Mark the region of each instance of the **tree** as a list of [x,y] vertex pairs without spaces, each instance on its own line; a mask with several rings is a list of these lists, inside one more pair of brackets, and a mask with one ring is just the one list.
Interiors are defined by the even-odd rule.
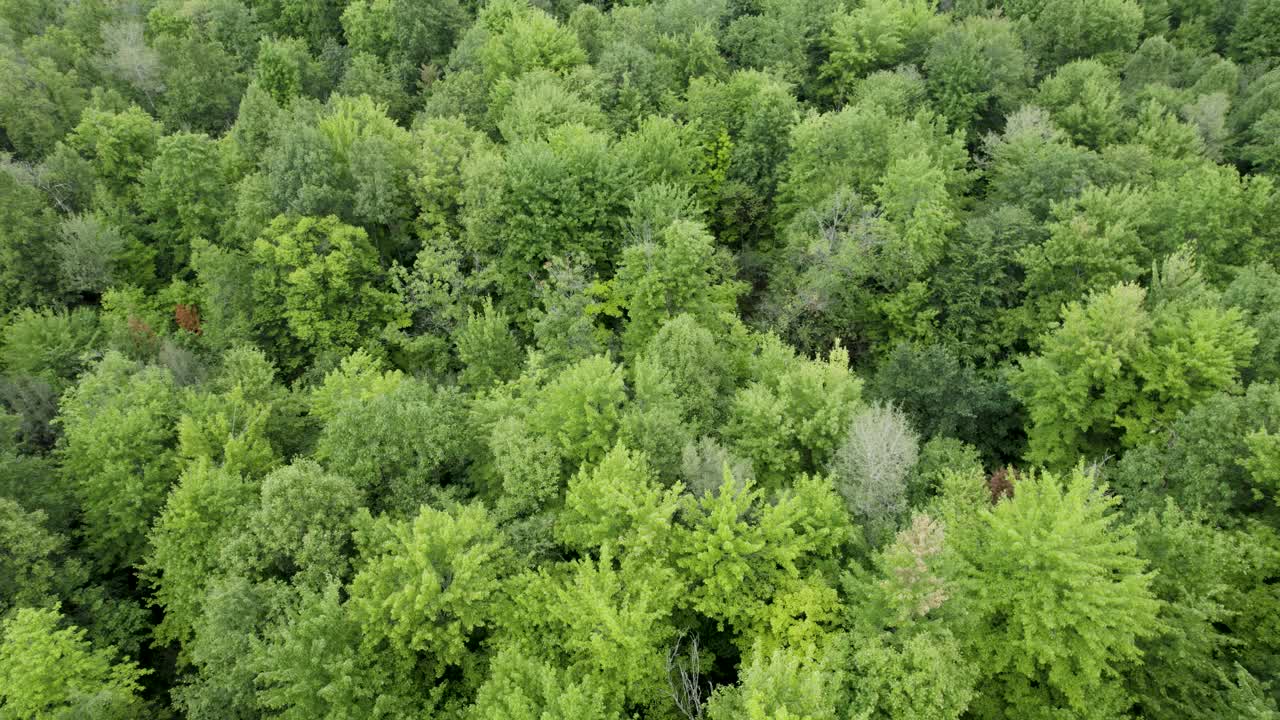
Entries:
[[524,327],[528,308],[533,307],[534,283],[542,278],[546,261],[568,254],[575,254],[605,272],[612,267],[619,249],[627,180],[608,135],[579,124],[568,124],[549,130],[544,138],[532,138],[510,145],[502,156],[487,153],[472,160],[464,174],[463,248],[492,266],[501,299],[498,306],[508,312]]
[[1184,512],[1168,501],[1160,511],[1145,511],[1136,517],[1138,550],[1155,572],[1152,589],[1161,602],[1161,633],[1142,642],[1144,661],[1128,680],[1145,715],[1158,718],[1188,717],[1252,716],[1243,691],[1251,679],[1247,670],[1231,663],[1238,653],[1234,634],[1250,635],[1238,630],[1239,617],[1233,609],[1234,600],[1244,588],[1232,586],[1236,579],[1249,576],[1247,566],[1259,539],[1246,532],[1217,530],[1201,521],[1197,514]]
[[773,210],[789,138],[797,117],[797,103],[788,86],[778,79],[757,71],[740,71],[721,82],[709,76],[690,81],[680,113],[692,124],[697,149],[701,150],[695,190],[702,204],[711,214],[711,227],[723,243],[749,251],[766,245],[770,234],[768,224]]
[[484,150],[487,145],[485,136],[467,125],[461,118],[429,118],[416,125],[413,132],[415,151],[412,180],[410,187],[414,200],[420,211],[417,221],[417,232],[429,246],[441,251],[438,245],[447,243],[446,247],[457,243],[462,227],[462,197],[465,187],[464,167],[475,154]]
[[103,26],[101,31],[106,59],[106,72],[134,91],[134,96],[142,102],[153,114],[156,110],[156,98],[166,90],[162,77],[163,70],[159,54],[147,44],[145,36],[145,23],[139,19],[127,19]]
[[850,671],[855,717],[900,719],[963,718],[975,694],[974,686],[978,669],[971,666],[965,655],[963,645],[947,628],[911,633],[880,633],[864,640],[853,650]]
[[1106,190],[1087,187],[1077,198],[1052,205],[1053,220],[1045,225],[1049,235],[1042,244],[1025,246],[1017,257],[1023,268],[1023,290],[1025,294],[1022,310],[1029,332],[1049,326],[1059,317],[1064,305],[1094,292],[1100,292],[1120,282],[1136,282],[1153,259],[1143,239],[1153,216],[1150,199],[1146,193],[1120,187]]
[[840,697],[839,676],[824,665],[797,652],[778,650],[768,655],[758,652],[752,654],[751,663],[742,670],[740,683],[737,687],[721,688],[710,698],[707,717],[711,720],[729,720],[734,717],[752,720],[835,720]]
[[68,292],[92,295],[100,295],[126,277],[125,256],[127,240],[108,222],[93,214],[80,214],[64,218],[59,227],[59,240],[53,244],[61,284]]
[[394,674],[402,665],[361,647],[361,627],[340,597],[341,583],[333,582],[319,591],[304,590],[296,607],[290,608],[285,620],[270,630],[253,655],[252,664],[255,675],[257,706],[291,720],[348,716],[375,717],[413,711],[408,697],[413,692]]
[[[466,679],[481,669],[477,657],[470,649],[493,622],[498,607],[505,552],[494,523],[482,506],[470,505],[443,512],[424,505],[416,517],[409,520],[378,519],[356,535],[364,565],[350,583],[350,611],[361,628],[363,644],[389,654],[392,668],[403,659],[427,682],[435,684],[459,672]],[[429,708],[429,695],[417,699]]]
[[44,195],[23,174],[17,166],[6,163],[0,167],[0,195],[5,201],[0,204],[0,221],[7,230],[0,238],[0,308],[7,312],[24,305],[36,305],[50,300],[54,295],[50,281],[57,277],[50,250],[55,238],[50,230],[57,225],[55,217]]
[[582,70],[587,58],[576,34],[543,10],[520,0],[507,0],[485,6],[450,55],[450,72],[438,82],[434,81],[435,71],[430,69],[423,79],[432,87],[427,103],[427,114],[436,117],[465,117],[473,126],[492,132],[495,128],[489,112],[491,103],[510,88],[509,83],[523,73],[544,70],[563,76],[573,75]]
[[[254,244],[251,256],[254,263],[253,292],[255,303],[274,310],[265,314],[257,329],[279,365],[289,372],[296,372],[314,357],[334,357],[362,346],[372,334],[393,318],[394,297],[383,288],[383,276],[375,249],[362,229],[344,224],[333,216],[322,218],[277,218]],[[293,351],[288,346],[297,343]]]
[[364,94],[369,96],[378,104],[386,107],[387,115],[400,122],[407,122],[413,111],[413,98],[404,88],[401,80],[392,68],[379,58],[369,53],[357,52],[351,58],[332,92],[338,95],[353,97]]
[[851,514],[862,526],[872,544],[877,546],[895,531],[907,507],[907,478],[918,459],[919,438],[902,411],[892,405],[874,405],[853,416],[846,438],[832,459],[830,470]]
[[162,278],[183,274],[190,257],[190,244],[196,237],[216,242],[220,237],[220,227],[231,210],[230,183],[224,168],[223,156],[215,142],[207,136],[193,133],[177,133],[163,138],[158,142],[157,154],[141,177],[141,205],[154,224],[150,232],[160,250],[157,259],[157,275]]
[[135,105],[122,113],[96,109],[86,110],[79,123],[67,138],[67,144],[89,163],[95,183],[93,200],[101,206],[127,210],[131,202],[138,198],[138,185],[147,166],[158,153],[162,128],[159,122]]
[[8,550],[4,558],[0,558],[0,616],[7,616],[11,610],[27,606],[46,606],[56,601],[56,592],[76,573],[63,571],[59,558],[66,550],[66,538],[49,530],[46,526],[46,514],[38,510],[28,512],[17,502],[7,497],[0,496],[0,540]]
[[323,109],[314,102],[297,100],[268,131],[271,141],[259,164],[266,177],[267,218],[281,213],[322,217],[332,215],[349,224],[361,226],[383,253],[407,263],[412,254],[406,236],[413,213],[410,186],[413,171],[414,149],[411,134],[386,115],[386,108],[367,95],[348,97],[333,95]]
[[684,603],[716,622],[719,627],[730,626],[744,655],[759,644],[767,651],[788,646],[800,649],[815,645],[834,622],[838,603],[832,582],[836,573],[832,561],[851,539],[848,516],[829,479],[819,476],[797,478],[793,487],[769,496],[749,482],[735,479],[726,467],[722,467],[722,481],[716,491],[687,504],[684,523],[672,545],[678,552],[675,562],[690,586]]
[[459,377],[459,382],[468,387],[482,389],[514,378],[519,372],[522,359],[518,342],[511,332],[507,315],[500,310],[495,310],[490,299],[485,297],[480,313],[469,311],[466,323],[455,333],[458,357],[464,368]]
[[844,575],[845,590],[862,597],[845,608],[849,630],[846,655],[847,671],[851,683],[853,716],[867,718],[960,718],[973,700],[980,670],[969,659],[949,604],[956,589],[947,551],[945,523],[926,514],[917,514],[874,559],[874,573],[868,576],[855,570]]
[[1132,530],[1122,525],[1114,511],[1119,500],[1106,494],[1081,467],[1062,477],[1045,472],[1020,475],[1013,496],[984,509],[963,528],[948,523],[955,531],[955,551],[961,564],[959,584],[967,610],[976,624],[967,644],[980,669],[979,693],[970,709],[976,717],[1046,717],[1057,711],[1090,718],[1108,718],[1127,710],[1132,700],[1118,680],[1141,659],[1140,641],[1153,636],[1161,629],[1158,617],[1162,604],[1151,591],[1152,576],[1137,553]]
[[435,501],[464,464],[467,428],[465,399],[456,389],[436,387],[425,381],[407,378],[389,387],[366,393],[344,392],[335,402],[317,440],[315,455],[326,466],[351,478],[367,497],[367,503],[376,510],[387,510],[403,516],[413,516],[422,504]]
[[791,83],[802,97],[813,97],[817,71],[815,59],[820,54],[822,37],[831,25],[831,18],[840,8],[839,4],[822,0],[806,2],[769,1],[756,3],[756,13],[735,16],[725,30],[721,41],[725,52],[735,59],[737,66],[766,71]]
[[1218,391],[1233,388],[1256,340],[1238,312],[1168,303],[1150,312],[1144,305],[1147,293],[1137,285],[1119,284],[1104,293],[1092,295],[1087,304],[1072,303],[1065,308],[1061,324],[1042,340],[1041,353],[1021,359],[1020,369],[1010,377],[1016,396],[1026,404],[1030,418],[1028,459],[1057,468],[1070,467],[1082,454],[1095,460],[1115,451],[1120,444],[1131,447],[1147,441],[1149,431]]
[[1230,39],[1232,56],[1245,63],[1273,56],[1280,51],[1280,15],[1272,5],[1258,0],[1247,0],[1244,4],[1243,13],[1236,22],[1235,30]]
[[716,247],[712,237],[701,227],[689,221],[678,221],[658,232],[655,241],[643,241],[625,248],[610,290],[615,302],[626,311],[627,321],[622,336],[624,351],[633,355],[638,353],[666,322],[682,314],[688,314],[710,328],[719,328],[725,324],[725,316],[733,313],[742,285],[732,280],[732,259]]
[[156,29],[151,33],[151,45],[159,55],[164,72],[161,79],[167,91],[157,101],[157,115],[170,127],[186,127],[218,136],[233,124],[247,81],[247,61],[232,54],[208,28],[193,27],[192,20],[168,16],[159,8],[148,14],[148,24]]
[[568,546],[582,550],[597,549],[605,545],[617,546],[629,555],[648,554],[661,558],[666,555],[666,534],[677,508],[678,487],[665,493],[659,489],[644,453],[632,452],[619,443],[591,471],[585,468],[570,479],[566,490],[565,505],[556,528],[557,536]]
[[551,440],[568,470],[587,464],[598,462],[614,444],[622,409],[626,401],[622,369],[603,356],[596,356],[576,363],[565,370],[541,391],[529,419],[530,430]]
[[501,135],[509,143],[543,136],[552,128],[569,123],[580,123],[593,129],[604,129],[608,125],[598,106],[569,87],[559,76],[545,70],[525,73],[501,87],[501,96],[490,104],[490,112]]
[[258,477],[273,469],[301,444],[298,400],[276,381],[276,370],[262,352],[251,346],[241,345],[227,350],[222,357],[222,367],[198,390],[189,390],[183,399],[183,415],[178,424],[179,454],[189,463],[204,458],[249,477]]
[[1244,312],[1244,319],[1258,336],[1258,345],[1253,347],[1253,356],[1244,375],[1246,380],[1280,378],[1280,324],[1280,276],[1269,264],[1253,264],[1241,269],[1222,294],[1222,302],[1231,307],[1237,307]]
[[677,634],[672,616],[681,590],[675,570],[645,557],[617,556],[613,547],[609,543],[600,549],[599,559],[583,558],[555,568],[546,568],[511,579],[508,589],[513,605],[502,636],[517,647],[541,647],[570,677],[581,678],[600,690],[608,710],[623,711],[627,708],[649,708],[655,712],[666,712],[669,706],[663,659],[667,646]]
[[1071,60],[1109,53],[1116,54],[1131,52],[1137,45],[1143,22],[1143,8],[1133,0],[1106,0],[1091,3],[1087,0],[1027,0],[1023,2],[1011,3],[1007,10],[1011,17],[1028,21],[1023,26],[1025,36],[1043,67],[1055,67]]
[[1274,504],[1268,497],[1275,491],[1248,470],[1256,448],[1262,451],[1266,435],[1280,430],[1280,418],[1274,404],[1280,400],[1280,389],[1273,383],[1254,382],[1244,395],[1217,394],[1204,400],[1169,425],[1155,442],[1134,449],[1124,455],[1114,470],[1112,484],[1126,498],[1126,508],[1160,511],[1168,498],[1187,511],[1203,513],[1211,522],[1228,527],[1237,526],[1244,518],[1254,515],[1270,515]]
[[233,541],[231,555],[237,565],[245,566],[266,577],[287,580],[296,586],[322,590],[330,581],[345,579],[349,573],[354,521],[358,510],[365,506],[365,495],[357,483],[345,476],[327,472],[312,460],[299,460],[270,472],[261,482],[257,506],[247,518],[242,536]]
[[1007,117],[1004,129],[999,135],[988,135],[983,144],[983,155],[988,159],[985,176],[988,183],[987,198],[990,203],[1012,205],[1026,209],[1036,221],[1043,221],[1049,214],[1055,201],[1067,200],[1079,194],[1093,181],[1101,162],[1096,153],[1073,144],[1043,109],[1028,105]]
[[716,324],[705,324],[693,315],[685,313],[665,322],[648,343],[634,365],[637,376],[635,399],[641,403],[649,399],[643,390],[657,387],[658,383],[640,383],[638,376],[650,366],[668,381],[660,384],[670,389],[671,396],[680,407],[680,416],[695,433],[711,432],[723,426],[726,409],[717,399],[733,394],[744,372],[742,353],[736,337],[718,337],[710,328]]
[[1216,286],[1224,285],[1237,269],[1252,263],[1266,262],[1280,242],[1280,238],[1263,220],[1275,210],[1278,196],[1274,182],[1265,175],[1241,176],[1235,168],[1205,163],[1173,179],[1158,184],[1151,198],[1152,213],[1163,251],[1171,252],[1185,245],[1193,248],[1204,276]]
[[43,379],[59,392],[74,381],[86,365],[86,355],[99,339],[97,317],[91,309],[81,307],[70,311],[36,310],[26,307],[13,314],[5,326],[3,339],[0,339],[0,365],[7,374]]
[[467,717],[476,720],[608,720],[619,716],[606,710],[604,700],[591,677],[575,679],[560,669],[510,650],[502,650],[496,655],[490,665],[488,678],[477,693],[475,702],[468,711]]
[[88,716],[110,720],[146,717],[149,709],[139,696],[142,690],[139,680],[147,673],[132,662],[114,663],[114,650],[94,648],[84,639],[85,631],[76,627],[59,628],[62,615],[55,609],[25,608],[4,620],[0,654],[0,705],[10,717],[45,718]]
[[188,466],[169,495],[149,534],[149,550],[141,572],[153,589],[153,602],[164,609],[164,619],[155,629],[155,637],[162,642],[177,642],[183,647],[189,647],[202,616],[210,586],[227,572],[223,552],[242,530],[255,502],[256,484],[236,472],[213,464],[206,460],[200,460]]
[[1052,75],[1041,82],[1036,103],[1049,111],[1054,121],[1077,143],[1095,149],[1100,149],[1124,136],[1127,122],[1123,113],[1120,83],[1113,70],[1094,58],[1074,61],[1060,67]]
[[79,120],[82,112],[88,104],[88,95],[80,83],[79,75],[73,69],[63,70],[53,58],[42,56],[31,57],[11,43],[6,43],[0,57],[0,124],[4,128],[7,141],[23,158],[36,159],[46,156]]
[[930,0],[872,0],[855,9],[835,14],[824,43],[828,53],[828,61],[819,69],[819,75],[828,85],[824,93],[838,105],[849,98],[848,88],[856,80],[870,71],[918,61],[923,56],[933,37],[945,27],[949,16],[936,13],[935,3]]
[[294,37],[270,38],[264,38],[260,45],[254,69],[254,84],[265,91],[281,106],[287,106],[295,97],[320,95],[318,86],[323,71],[319,64],[311,55],[305,40]]
[[600,74],[600,99],[615,127],[625,130],[643,123],[654,108],[671,109],[696,77],[723,79],[728,72],[727,62],[720,50],[722,39],[720,30],[728,19],[726,4],[686,4],[665,2],[659,4],[629,7],[609,14],[593,39],[598,48],[592,55],[592,68]]
[[145,551],[147,531],[153,518],[161,512],[170,487],[178,477],[176,421],[179,409],[172,377],[166,369],[136,363],[115,352],[110,352],[63,396],[60,415],[65,435],[60,451],[64,476],[74,485],[82,511],[84,543],[101,569],[125,568],[140,561]]
[[945,437],[956,438],[981,448],[986,456],[996,456],[1020,426],[1016,416],[1016,402],[1010,397],[1007,385],[998,374],[980,372],[972,365],[960,359],[951,346],[938,344],[922,346],[899,344],[888,353],[868,382],[867,395],[882,402],[891,403],[905,414],[922,439]]
[[558,24],[551,15],[520,0],[505,0],[486,7],[479,15],[476,28],[488,31],[476,53],[484,79],[491,87],[504,78],[515,78],[522,73],[540,69],[563,73],[586,61],[586,56],[572,31]]
[[548,265],[548,279],[539,285],[541,307],[532,313],[535,317],[532,333],[541,365],[550,368],[559,368],[602,352],[606,334],[595,324],[600,302],[591,293],[600,286],[594,277],[588,274],[589,270],[570,258],[551,260]]
[[848,370],[848,352],[837,345],[824,360],[797,360],[793,352],[773,337],[764,341],[754,379],[734,395],[723,434],[734,450],[753,463],[756,474],[767,487],[779,487],[800,473],[821,471],[839,447],[860,401],[862,382]]
[[952,25],[933,38],[922,65],[927,77],[928,93],[938,111],[947,119],[949,127],[968,130],[972,138],[995,130],[1003,119],[1015,110],[1027,93],[1033,69],[1013,23],[1001,17],[972,16]]

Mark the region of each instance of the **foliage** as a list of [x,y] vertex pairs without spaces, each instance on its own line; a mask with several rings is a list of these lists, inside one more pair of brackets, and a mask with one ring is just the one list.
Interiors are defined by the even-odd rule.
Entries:
[[687,314],[708,327],[717,328],[725,323],[724,317],[733,313],[741,286],[732,280],[732,262],[715,248],[712,237],[695,223],[679,220],[658,232],[655,240],[640,242],[624,249],[611,289],[616,302],[628,315],[622,338],[624,349],[631,355],[646,345],[663,324],[681,314]]
[[1280,32],[1275,0],[342,0],[151,0],[144,2],[0,1],[0,717],[540,719],[1275,718],[1280,708],[1280,225]]
[[1061,478],[1048,473],[1031,474],[1018,478],[1013,497],[982,511],[969,536],[957,537],[956,550],[965,567],[961,581],[983,630],[972,637],[974,657],[980,660],[982,693],[972,707],[979,717],[999,717],[1011,713],[1032,718],[1064,710],[1085,717],[1108,717],[1124,710],[1130,700],[1115,681],[1129,664],[1140,662],[1139,641],[1158,633],[1161,603],[1151,592],[1152,577],[1137,554],[1133,531],[1119,524],[1113,509],[1119,500],[1108,497],[1080,467]]
[[[332,218],[276,219],[254,244],[251,257],[254,263],[253,294],[255,303],[270,308],[267,320],[259,324],[258,333],[282,368],[294,372],[315,356],[330,359],[360,347],[371,331],[391,320],[394,308],[392,295],[378,287],[380,276],[376,251],[364,232]],[[353,295],[361,300],[354,306],[346,300]]]
[[1167,304],[1150,313],[1144,305],[1147,293],[1136,285],[1120,284],[1101,294],[1092,295],[1087,305],[1072,303],[1065,308],[1061,325],[1045,338],[1042,353],[1026,358],[1012,379],[1016,393],[1027,404],[1031,420],[1028,457],[1059,468],[1071,465],[1077,453],[1096,459],[1116,450],[1121,443],[1131,447],[1145,443],[1148,433],[1218,391],[1232,389],[1257,339],[1244,325],[1238,311]]
[[61,418],[65,435],[61,450],[63,474],[71,479],[81,508],[85,543],[94,550],[94,557],[102,567],[125,567],[139,561],[144,551],[148,526],[163,506],[171,485],[178,477],[175,423],[178,411],[172,376],[163,368],[142,366],[113,351],[104,357],[88,374],[63,397]]
[[423,381],[406,379],[387,389],[378,388],[369,393],[347,391],[337,398],[318,438],[315,453],[318,459],[355,482],[377,508],[393,509],[407,515],[413,514],[421,504],[432,500],[439,488],[463,462],[465,442],[465,406],[457,390],[433,386]]
[[139,696],[141,689],[138,681],[145,673],[133,663],[112,663],[112,651],[93,648],[84,638],[84,630],[74,627],[59,629],[60,615],[56,609],[22,609],[4,621],[0,650],[0,698],[5,714],[14,717],[50,718],[83,715],[105,718],[133,718],[145,716],[146,707]]
[[860,412],[852,418],[846,438],[833,457],[830,470],[853,518],[858,521],[874,544],[878,544],[894,531],[906,508],[907,496],[907,478],[918,458],[919,446],[918,436],[901,411],[892,405],[873,405]]
[[[1171,497],[1181,508],[1203,512],[1217,523],[1232,524],[1234,518],[1268,511],[1270,490],[1265,475],[1268,434],[1276,432],[1278,389],[1273,383],[1254,383],[1243,396],[1219,394],[1207,399],[1171,424],[1159,441],[1137,448],[1123,457],[1115,468],[1113,483],[1132,507],[1158,509]],[[1264,472],[1262,478],[1250,472],[1251,464]]]
[[916,61],[923,55],[933,36],[945,26],[947,16],[937,14],[934,3],[929,0],[872,0],[853,10],[835,14],[825,42],[829,60],[820,68],[820,76],[832,84],[828,92],[838,102],[848,97],[847,83],[873,70]]
[[351,582],[350,611],[364,635],[361,641],[389,653],[392,664],[402,659],[413,663],[429,682],[439,682],[451,667],[467,671],[475,661],[467,646],[492,620],[501,583],[503,548],[491,519],[481,507],[474,505],[444,512],[425,505],[413,519],[398,521],[379,519],[361,532],[358,541],[365,564]]
[[766,484],[778,485],[800,473],[822,471],[841,443],[861,396],[862,382],[848,370],[848,352],[838,346],[830,352],[826,360],[795,361],[791,351],[773,339],[767,339],[761,351],[759,372],[751,383],[737,391],[733,398],[725,433],[733,448],[752,461],[757,476]]

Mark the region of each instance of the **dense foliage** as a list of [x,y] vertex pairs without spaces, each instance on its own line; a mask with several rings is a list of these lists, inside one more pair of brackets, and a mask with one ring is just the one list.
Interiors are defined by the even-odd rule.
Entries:
[[1280,3],[1273,0],[391,0],[0,0],[0,718],[597,720],[1089,720],[1280,719]]

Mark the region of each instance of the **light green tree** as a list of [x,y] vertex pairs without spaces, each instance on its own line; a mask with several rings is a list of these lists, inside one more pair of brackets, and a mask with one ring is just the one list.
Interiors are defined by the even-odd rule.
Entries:
[[254,302],[273,311],[258,322],[258,331],[281,368],[295,373],[316,357],[328,357],[330,362],[363,345],[395,316],[394,296],[383,289],[384,277],[376,251],[363,230],[342,223],[336,217],[291,219],[283,216],[274,221],[252,247]]
[[74,486],[81,507],[85,544],[91,550],[96,564],[104,569],[126,567],[140,561],[145,550],[147,531],[153,518],[160,512],[179,471],[176,424],[179,408],[172,376],[164,368],[139,365],[112,351],[63,396],[60,419],[65,434],[60,450],[63,474]]
[[1082,455],[1098,459],[1125,446],[1141,445],[1149,438],[1149,431],[1219,391],[1234,388],[1256,340],[1237,311],[1207,306],[1193,307],[1169,302],[1150,311],[1144,304],[1147,291],[1135,285],[1119,284],[1104,293],[1092,295],[1086,304],[1072,303],[1065,308],[1061,325],[1043,339],[1040,353],[1023,358],[1020,369],[1011,377],[1015,393],[1025,404],[1030,415],[1028,459],[1053,467],[1066,469]]
[[822,662],[795,651],[777,650],[767,655],[758,651],[753,652],[750,663],[740,670],[739,686],[719,688],[708,703],[707,716],[710,720],[834,720],[840,716],[838,712],[842,692],[840,675]]
[[663,660],[667,649],[677,635],[673,614],[682,589],[674,569],[645,556],[618,555],[610,543],[600,548],[599,559],[585,558],[513,578],[507,588],[513,605],[505,622],[503,636],[517,647],[541,649],[570,677],[588,679],[603,696],[606,709],[649,708],[654,712],[667,712],[670,704]]
[[114,650],[94,648],[85,638],[85,631],[74,626],[63,628],[61,614],[55,609],[23,608],[5,620],[0,645],[0,717],[47,719],[73,717],[90,717],[118,720],[147,717],[148,709],[140,696],[142,689],[139,681],[146,673],[133,662],[113,662]]
[[584,469],[569,480],[566,491],[565,505],[556,526],[557,537],[568,546],[583,550],[597,549],[607,544],[616,546],[629,555],[646,554],[662,559],[668,553],[669,529],[678,506],[679,486],[663,493],[655,479],[644,454],[629,450],[619,443],[591,470]]
[[950,16],[938,13],[934,0],[871,0],[858,7],[834,15],[824,41],[829,59],[819,68],[819,76],[826,84],[825,93],[838,104],[848,98],[850,87],[861,77],[875,70],[918,61],[924,54],[934,36],[946,27]]
[[428,683],[441,682],[448,673],[461,672],[465,678],[483,669],[470,646],[495,620],[506,553],[492,519],[481,505],[467,505],[447,512],[423,506],[417,516],[406,521],[380,518],[357,534],[363,565],[350,584],[348,605],[363,634],[362,644],[389,654],[392,665],[405,661]]
[[[200,459],[188,466],[167,498],[166,504],[149,533],[150,548],[141,573],[153,589],[152,602],[165,610],[163,620],[155,629],[155,637],[162,642],[177,642],[182,646],[189,644],[199,624],[210,585],[227,570],[222,553],[242,531],[255,505],[257,490],[254,483],[235,472]],[[184,652],[182,660],[190,661]]]
[[1114,510],[1119,502],[1079,466],[1064,476],[1031,472],[1018,478],[1012,495],[966,521],[948,523],[960,568],[956,593],[974,625],[964,641],[981,674],[971,713],[980,718],[1010,717],[1048,718],[1065,713],[1084,718],[1110,718],[1126,711],[1133,700],[1119,681],[1142,659],[1139,643],[1161,629],[1159,615],[1162,605],[1151,590],[1152,576],[1138,554],[1132,529],[1121,524]]
[[545,663],[510,650],[502,650],[490,662],[488,677],[477,693],[475,702],[467,712],[467,718],[474,720],[609,720],[620,716],[606,710],[603,697],[591,678],[573,678],[563,671]]
[[763,342],[754,379],[734,395],[723,434],[737,452],[753,463],[756,474],[766,486],[777,487],[801,473],[823,471],[843,440],[861,399],[862,381],[850,371],[847,350],[837,345],[824,360],[802,360],[775,338],[766,338]]

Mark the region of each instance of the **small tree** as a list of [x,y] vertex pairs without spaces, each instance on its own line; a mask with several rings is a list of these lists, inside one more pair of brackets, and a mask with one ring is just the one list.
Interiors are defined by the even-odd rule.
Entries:
[[853,417],[845,440],[831,462],[830,470],[851,513],[861,524],[872,542],[878,544],[892,533],[907,506],[907,479],[918,458],[919,439],[903,412],[891,404],[875,404]]

